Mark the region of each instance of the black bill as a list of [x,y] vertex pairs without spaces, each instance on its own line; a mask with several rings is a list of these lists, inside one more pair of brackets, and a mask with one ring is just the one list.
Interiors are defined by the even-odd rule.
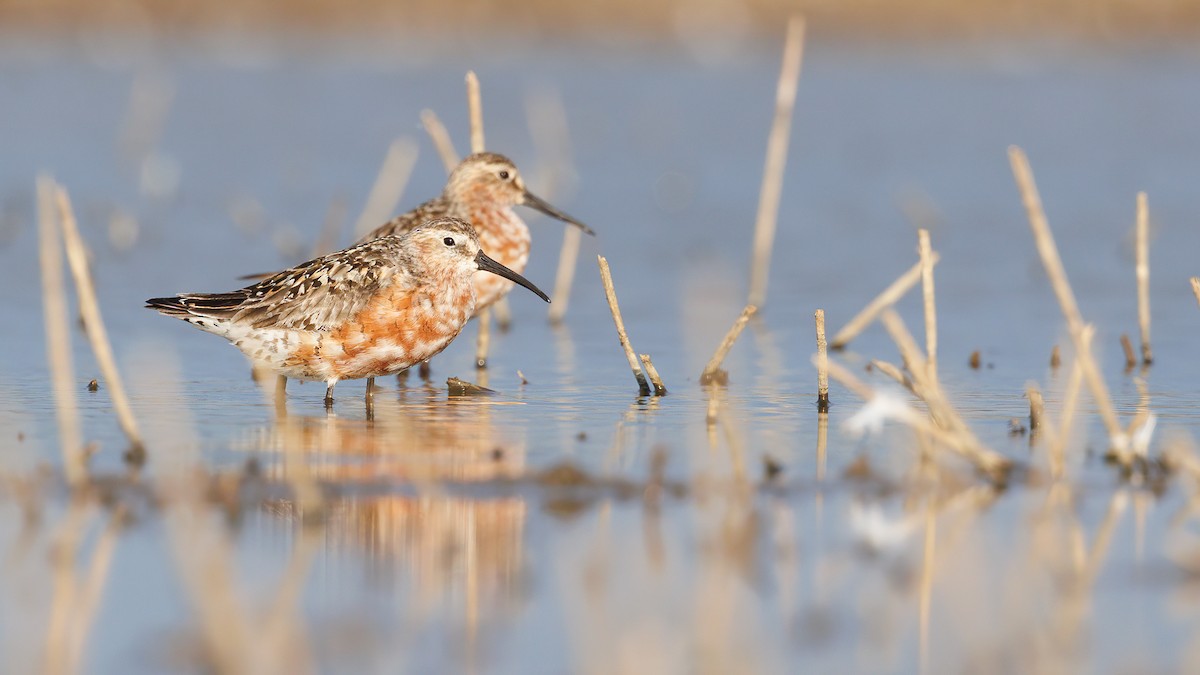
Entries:
[[510,280],[530,290],[549,304],[550,298],[543,292],[533,284],[521,275],[490,258],[481,251],[479,251],[475,258],[479,270],[486,271]]
[[552,205],[526,190],[523,196],[523,205],[530,207],[559,220],[579,228],[584,232],[594,237],[595,233],[592,229],[552,206]]

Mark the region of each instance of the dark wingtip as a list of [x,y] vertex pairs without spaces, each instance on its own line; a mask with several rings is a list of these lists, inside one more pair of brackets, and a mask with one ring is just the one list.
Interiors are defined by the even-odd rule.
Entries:
[[153,298],[146,300],[145,308],[155,310],[167,315],[176,314],[187,313],[186,307],[177,295],[172,297],[167,297]]

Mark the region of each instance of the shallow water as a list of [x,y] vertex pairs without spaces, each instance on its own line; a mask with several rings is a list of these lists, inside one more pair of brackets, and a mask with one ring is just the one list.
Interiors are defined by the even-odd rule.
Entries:
[[[1026,416],[1025,382],[1038,380],[1055,411],[1068,373],[1048,369],[1051,345],[1069,340],[1037,257],[1004,152],[1014,142],[1028,151],[1061,252],[1123,421],[1148,401],[1159,433],[1196,432],[1199,364],[1191,355],[1200,314],[1188,285],[1200,232],[1192,223],[1200,140],[1194,130],[1196,53],[1102,53],[1024,45],[868,51],[817,43],[805,57],[767,304],[729,355],[719,424],[709,427],[699,372],[744,303],[752,227],[778,61],[770,50],[714,67],[668,53],[635,55],[523,51],[488,60],[486,44],[434,61],[405,52],[340,59],[321,52],[251,62],[181,51],[151,70],[134,64],[96,66],[76,53],[8,53],[0,64],[0,198],[3,202],[0,303],[9,318],[0,370],[0,419],[6,474],[27,477],[36,465],[56,462],[53,396],[46,387],[32,184],[37,171],[50,171],[70,190],[92,253],[102,308],[150,448],[150,482],[194,467],[235,474],[254,459],[268,487],[228,524],[215,507],[193,518],[143,504],[119,535],[82,662],[88,672],[199,670],[206,661],[179,554],[227,566],[254,640],[323,670],[533,672],[811,671],[1024,670],[1174,670],[1189,657],[1196,620],[1187,483],[1176,480],[1161,495],[1117,482],[1094,414],[1071,447],[1072,486],[1018,485],[997,494],[966,473],[934,480],[917,469],[917,446],[902,428],[856,439],[842,429],[861,402],[835,384],[826,450],[819,451],[811,312],[825,308],[831,333],[916,260],[913,217],[930,227],[936,251],[941,375],[956,405],[986,444],[1019,461],[1042,465],[1045,450],[1008,431],[1009,419]],[[445,175],[418,123],[421,108],[435,108],[462,150],[466,139],[461,73],[472,66],[481,74],[488,146],[513,157],[536,189],[601,233],[585,243],[565,325],[552,329],[532,294],[512,295],[513,329],[495,336],[487,375],[473,372],[473,326],[435,362],[432,382],[387,380],[368,420],[357,381],[339,384],[334,411],[325,414],[320,383],[291,386],[286,423],[250,380],[244,360],[220,340],[141,308],[151,295],[235,288],[238,275],[291,263],[311,248],[331,199],[343,198],[355,219],[390,141],[409,135],[422,150],[402,203],[406,208],[437,192]],[[46,489],[42,519],[27,524],[14,489],[0,503],[6,591],[0,612],[10,670],[37,665],[57,588],[43,561],[71,508],[60,490]],[[1154,367],[1125,374],[1117,336],[1137,333],[1131,240],[1136,190],[1150,193]],[[106,393],[82,390],[97,371],[81,334],[74,353],[81,414],[99,473],[121,473],[123,441]],[[639,399],[614,335],[593,259],[608,256],[635,349],[651,354],[671,393],[663,399]],[[570,126],[572,172],[550,167],[537,153],[525,117],[529,96],[557,91]],[[120,139],[135,81],[173,91],[148,160],[124,157]],[[562,227],[528,213],[536,242],[526,277],[551,290]],[[280,480],[300,470],[331,490],[325,518],[302,517]],[[887,335],[876,325],[837,358],[859,368],[867,357],[899,361]],[[626,484],[557,485],[537,475],[564,462]],[[451,375],[488,383],[497,397],[449,398],[442,382]],[[102,543],[107,511],[93,507],[82,551]],[[917,293],[898,306],[916,335],[923,326]],[[773,487],[757,488],[767,456],[784,468]],[[874,471],[865,479],[842,478],[864,456]],[[281,615],[282,651],[263,636]],[[968,368],[971,351],[981,350],[984,368]]]

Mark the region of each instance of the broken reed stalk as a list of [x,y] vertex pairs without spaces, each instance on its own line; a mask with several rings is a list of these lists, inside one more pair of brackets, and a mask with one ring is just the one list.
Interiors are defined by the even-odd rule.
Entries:
[[914,393],[924,401],[935,426],[948,432],[950,438],[955,441],[948,446],[954,451],[971,461],[978,468],[996,479],[1002,479],[1012,465],[1009,460],[989,449],[978,439],[945,396],[937,379],[929,376],[929,368],[920,349],[900,318],[891,308],[881,314],[881,320],[899,349],[912,379]]
[[479,81],[474,71],[468,71],[466,75],[466,82],[470,124],[471,152],[477,153],[485,151],[485,142]]
[[744,328],[749,319],[757,312],[757,306],[750,304],[743,309],[741,314],[731,327],[707,364],[700,377],[700,383],[703,385],[715,382],[722,385],[727,382],[728,376],[720,367],[728,353]]
[[1131,340],[1128,335],[1123,333],[1120,337],[1120,342],[1125,358],[1125,364],[1127,371],[1132,369],[1137,364],[1137,360]]
[[932,252],[929,231],[925,229],[918,229],[918,246],[921,268],[923,291],[927,364],[930,378],[937,379],[937,326]]
[[448,174],[457,166],[460,160],[452,141],[446,128],[434,111],[430,109],[423,109],[420,114],[423,127],[432,141],[445,169]]
[[1035,383],[1030,382],[1027,386],[1026,393],[1030,404],[1029,425],[1031,434],[1041,429],[1045,415],[1044,399],[1042,394]]
[[[470,126],[471,154],[483,152],[485,148],[485,143],[479,82],[474,71],[468,71],[465,78]],[[476,368],[482,369],[487,367],[487,359],[490,348],[490,330],[491,312],[489,308],[479,312],[477,317],[478,329],[476,348]]]
[[1128,466],[1130,459],[1125,435],[1118,420],[1107,386],[1091,353],[1089,347],[1082,339],[1084,323],[1062,264],[1054,238],[1047,221],[1027,157],[1018,146],[1009,146],[1009,157],[1015,179],[1021,194],[1038,251],[1068,326],[1069,331],[1076,350],[1076,357],[1082,365],[1086,382],[1098,408],[1110,440],[1111,448],[1117,458],[1124,466]]
[[[961,434],[946,430],[911,408],[906,406],[901,410],[895,411],[896,419],[918,433],[923,433],[955,452],[968,458],[984,473],[997,482],[1002,482],[1006,479],[1012,463],[998,454],[967,443]],[[877,396],[875,390],[861,381],[847,369],[832,359],[829,364],[830,376],[868,403]]]
[[563,239],[552,296],[553,300],[548,311],[549,322],[556,325],[561,323],[567,310],[582,238],[582,231],[574,227],[566,227],[564,231]]
[[889,362],[874,359],[869,363],[872,367],[895,381],[907,389],[913,391],[913,384],[910,378],[905,375],[899,367]]
[[86,247],[79,234],[76,220],[66,190],[60,186],[56,188],[56,201],[69,264],[75,281],[81,316],[95,357],[110,393],[111,400],[121,428],[130,442],[130,456],[136,458],[144,457],[144,444],[127,397],[116,363],[99,307],[88,264]]
[[654,393],[655,396],[663,396],[667,394],[667,390],[658,372],[654,366],[649,354],[641,354],[639,357],[645,371],[653,385]]
[[[856,337],[886,308],[893,305],[915,285],[922,277],[923,263],[919,262],[898,278],[888,287],[869,303],[838,332],[830,343],[830,348],[837,350],[843,349],[848,343]],[[938,253],[932,252],[929,263],[932,267],[941,259]]]
[[1200,303],[1200,277],[1191,277],[1190,282],[1193,292],[1193,293],[1199,305]]
[[639,396],[650,396],[651,390],[646,378],[640,366],[627,334],[619,308],[610,270],[608,263],[604,256],[597,255],[598,263],[607,300],[616,328],[619,340],[638,385]]
[[[1059,431],[1051,444],[1049,455],[1052,475],[1055,478],[1061,478],[1064,472],[1066,446],[1078,407],[1079,394],[1083,383],[1083,367],[1077,358],[1072,366],[1063,398]],[[1084,331],[1084,339],[1089,345],[1094,334],[1094,327],[1088,324]]]
[[39,176],[37,183],[39,214],[39,250],[42,284],[47,359],[55,401],[59,432],[59,438],[67,482],[75,488],[87,481],[87,460],[82,441],[74,388],[74,377],[65,286],[63,279],[62,252],[55,200],[56,183],[47,176]]
[[761,306],[766,296],[770,258],[776,227],[791,126],[803,54],[805,22],[803,16],[795,15],[789,19],[780,75],[777,84],[775,114],[769,136],[755,227],[751,280],[748,304]]
[[827,412],[829,407],[828,378],[828,362],[827,345],[825,333],[825,314],[823,309],[817,309],[814,314],[817,349],[818,395],[817,404],[818,412]]
[[1138,317],[1140,330],[1142,363],[1149,366],[1153,360],[1150,342],[1149,258],[1149,224],[1147,194],[1143,190],[1137,194],[1136,207],[1136,276],[1138,295]]
[[388,220],[396,210],[405,189],[418,155],[418,148],[411,139],[402,137],[394,140],[390,146],[366,201],[363,209],[354,227],[353,234],[356,240]]

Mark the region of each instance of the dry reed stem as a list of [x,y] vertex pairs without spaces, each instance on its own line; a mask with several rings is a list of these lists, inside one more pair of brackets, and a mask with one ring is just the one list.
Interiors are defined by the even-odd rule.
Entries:
[[1143,364],[1150,365],[1153,360],[1150,338],[1149,259],[1149,222],[1147,193],[1142,191],[1137,194],[1136,207],[1136,275],[1138,294],[1138,315],[1140,331],[1142,360]]
[[[894,304],[916,284],[922,277],[923,263],[919,262],[898,278],[882,292],[869,303],[838,332],[830,343],[830,348],[837,350],[844,348],[848,343],[856,337],[886,308]],[[934,251],[930,258],[929,265],[935,265],[941,257]]]
[[653,387],[655,396],[663,396],[667,394],[667,390],[658,372],[654,366],[649,354],[641,354],[639,357],[645,371],[648,375]]
[[561,324],[568,307],[570,294],[573,284],[582,237],[582,231],[574,227],[566,227],[564,231],[563,240],[558,263],[552,300],[548,313],[549,319],[552,324]]
[[468,71],[466,75],[466,82],[470,123],[471,153],[485,152],[485,142],[480,91],[479,81],[474,71]]
[[936,426],[947,431],[954,442],[948,446],[975,464],[978,468],[996,479],[1002,479],[1011,465],[1009,460],[987,448],[975,435],[946,398],[937,380],[929,377],[929,370],[920,349],[898,315],[892,309],[882,312],[881,319],[900,351],[913,382],[913,390],[925,403]]
[[1137,360],[1131,340],[1128,335],[1123,333],[1120,337],[1120,342],[1125,358],[1125,364],[1127,371],[1132,369],[1137,364]]
[[741,314],[731,327],[719,345],[700,376],[700,384],[707,384],[711,382],[723,383],[727,382],[727,376],[720,367],[728,353],[751,317],[757,312],[757,306],[750,304],[743,309]]
[[42,282],[46,351],[56,407],[60,443],[66,477],[71,486],[78,487],[87,480],[87,457],[83,447],[74,387],[74,373],[70,342],[69,323],[63,275],[60,229],[57,223],[56,186],[53,180],[47,176],[40,176],[37,182],[39,213],[39,252]]
[[445,170],[448,174],[458,165],[460,159],[446,128],[434,111],[430,109],[423,109],[420,114],[423,127],[433,143]]
[[88,265],[86,248],[79,234],[77,224],[67,192],[61,186],[56,189],[56,200],[69,263],[75,281],[82,319],[95,357],[110,393],[110,397],[120,426],[131,444],[131,454],[137,456],[144,453],[144,444],[127,397],[116,363],[100,310]]
[[[906,407],[896,419],[917,433],[924,434],[961,455],[968,457],[983,471],[996,480],[1003,480],[1011,464],[1007,459],[985,450],[981,452],[978,447],[973,448],[965,442],[962,434],[945,430],[911,408]],[[868,403],[876,396],[875,391],[859,379],[843,366],[832,359],[829,363],[830,376]],[[815,354],[812,359],[815,365]]]
[[774,240],[794,107],[803,55],[805,24],[803,16],[795,15],[789,19],[780,75],[777,85],[775,114],[769,137],[755,226],[750,294],[747,304],[760,306],[765,302],[769,273],[770,256]]
[[827,345],[825,331],[825,314],[823,309],[817,309],[814,314],[817,349],[818,395],[818,412],[828,412],[829,403],[828,380],[828,362]]
[[395,211],[402,197],[418,155],[418,147],[411,139],[402,137],[395,140],[390,146],[361,213],[354,226],[353,235],[356,240],[366,235],[373,229],[388,220]]
[[598,255],[598,263],[607,300],[616,328],[619,340],[638,385],[639,396],[650,396],[651,390],[646,378],[640,367],[639,362],[631,345],[621,316],[609,266],[605,257]]
[[923,291],[927,364],[930,379],[937,380],[937,325],[932,252],[929,231],[926,229],[918,229],[918,248],[920,257]]
[[[1057,479],[1062,477],[1065,470],[1065,453],[1066,447],[1078,408],[1079,396],[1082,387],[1084,375],[1082,362],[1077,356],[1072,365],[1071,372],[1064,392],[1059,429],[1050,445],[1049,453],[1051,465],[1052,476]],[[1081,339],[1089,348],[1095,333],[1094,325],[1086,324],[1083,329]]]
[[1198,304],[1200,304],[1200,277],[1191,277],[1190,282],[1194,295],[1197,300]]
[[1030,404],[1029,424],[1031,433],[1038,431],[1042,428],[1045,415],[1045,410],[1044,399],[1036,384],[1031,382],[1027,385],[1026,394]]
[[1111,400],[1107,386],[1090,351],[1090,347],[1083,342],[1082,335],[1084,323],[1062,264],[1054,238],[1047,221],[1027,157],[1018,146],[1009,146],[1010,163],[1026,210],[1037,248],[1067,323],[1070,334],[1076,348],[1076,356],[1082,364],[1086,381],[1099,410],[1114,453],[1124,466],[1128,466],[1130,460],[1124,435]]
[[889,377],[908,390],[913,392],[913,383],[896,365],[881,360],[873,359],[870,363],[872,367],[885,375]]

